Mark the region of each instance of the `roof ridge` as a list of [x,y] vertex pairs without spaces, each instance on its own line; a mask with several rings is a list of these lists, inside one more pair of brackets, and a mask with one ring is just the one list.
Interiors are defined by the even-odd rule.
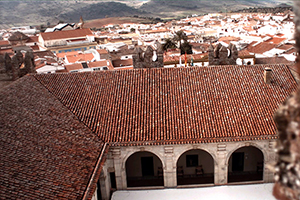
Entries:
[[[93,133],[98,137],[99,137],[100,140],[105,143],[105,141],[96,133],[92,130],[91,129],[88,125],[78,118],[80,117],[73,113],[72,110],[68,109],[70,108],[64,104],[61,99],[56,96],[46,85],[42,83],[43,82],[36,77],[39,75],[44,75],[42,74],[29,74],[34,77],[36,81],[42,85],[51,95],[52,96],[60,102],[63,106],[67,108],[67,109],[72,115],[76,117],[76,119],[86,127]],[[60,73],[63,74],[70,74],[68,73]],[[52,75],[51,73],[50,75]]]

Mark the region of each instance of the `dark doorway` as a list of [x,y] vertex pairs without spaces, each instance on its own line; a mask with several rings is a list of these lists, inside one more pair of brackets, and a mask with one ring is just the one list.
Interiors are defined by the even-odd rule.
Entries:
[[243,171],[244,167],[244,152],[236,152],[232,154],[232,171],[234,172]]
[[97,183],[97,196],[98,200],[102,200],[102,197],[100,185],[100,179]]
[[263,154],[261,150],[255,147],[251,146],[246,146],[248,147],[242,147],[236,150],[230,157],[228,163],[228,183],[237,182],[259,181],[263,180],[263,169],[264,158]]
[[116,189],[116,183],[115,172],[111,172],[110,175],[111,187],[112,189]]
[[194,149],[186,152],[181,155],[177,161],[177,185],[190,185],[209,184],[213,184],[214,182],[214,160],[212,156],[207,152],[203,150],[198,149]]
[[153,158],[154,157],[141,157],[142,174],[142,176],[154,176]]
[[131,187],[164,186],[163,172],[163,168],[161,160],[155,155],[152,153],[144,151],[140,151],[142,152],[137,152],[133,154],[127,159],[126,164],[126,165],[127,187]]

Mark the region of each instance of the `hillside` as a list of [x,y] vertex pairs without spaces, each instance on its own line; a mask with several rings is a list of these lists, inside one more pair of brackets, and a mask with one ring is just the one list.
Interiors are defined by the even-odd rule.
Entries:
[[42,1],[25,0],[21,1],[0,1],[0,28],[8,28],[12,26],[23,25],[39,25],[56,24],[60,21],[71,22],[78,22],[81,15],[84,20],[89,20],[108,17],[116,17],[131,16],[136,15],[147,16],[147,13],[145,12],[118,2],[110,2],[94,1],[49,1]]
[[130,7],[124,4],[116,2],[106,2],[102,3],[98,3],[89,5],[72,11],[64,14],[59,15],[59,18],[66,21],[72,21],[77,20],[82,16],[84,20],[89,20],[102,18],[113,17],[121,17],[128,16],[141,15],[145,15],[149,14],[145,11],[141,11],[132,7]]
[[152,0],[147,3],[143,4],[140,8],[142,10],[146,10],[149,12],[158,14],[159,16],[172,17],[180,15],[195,14],[201,14],[215,12],[227,12],[252,7],[275,7],[281,3],[285,3],[292,4],[292,0],[228,0],[224,1],[220,0],[188,0],[184,5],[182,0],[171,0],[173,1],[165,0]]
[[42,25],[56,24],[60,21],[71,22],[78,22],[81,15],[85,21],[95,19],[110,17],[118,17],[133,16],[135,15],[143,17],[164,18],[174,18],[178,16],[184,16],[192,14],[201,14],[213,12],[227,12],[252,7],[273,7],[282,3],[291,4],[292,0],[213,0],[189,0],[185,1],[181,0],[114,0],[79,0],[75,1],[55,0],[47,1],[43,0],[0,0],[0,28],[9,28],[13,26],[26,25]]

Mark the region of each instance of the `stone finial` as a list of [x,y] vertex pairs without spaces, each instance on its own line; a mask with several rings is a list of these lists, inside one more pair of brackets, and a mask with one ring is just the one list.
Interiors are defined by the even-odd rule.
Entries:
[[219,57],[219,52],[222,46],[220,43],[215,47],[214,52],[214,57],[217,58]]
[[231,57],[235,62],[236,64],[236,60],[238,57],[238,51],[236,47],[236,45],[232,45],[230,49],[231,53]]
[[208,52],[213,52],[214,50],[214,48],[212,44],[210,44],[208,50]]
[[133,64],[134,68],[153,68],[162,67],[164,66],[163,59],[163,50],[159,48],[161,48],[161,44],[157,44],[155,49],[149,46],[148,45],[145,51],[143,51],[140,47],[136,47],[134,51],[133,60]]
[[145,53],[144,54],[144,60],[145,62],[150,64],[152,60],[153,55],[153,51],[152,47],[148,46],[146,49]]
[[213,49],[212,44],[209,48],[209,56],[208,54],[209,60],[209,65],[236,65],[236,60],[238,57],[238,52],[236,46],[230,43],[228,47],[229,48],[227,48],[219,43],[214,49],[215,50],[211,50]]
[[155,43],[157,50],[156,49],[157,53],[158,54],[163,54],[164,52],[162,44],[157,41]]

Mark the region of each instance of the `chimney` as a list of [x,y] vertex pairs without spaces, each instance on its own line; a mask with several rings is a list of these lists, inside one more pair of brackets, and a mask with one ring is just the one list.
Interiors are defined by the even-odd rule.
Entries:
[[268,84],[272,83],[271,82],[272,74],[272,69],[268,67],[267,66],[264,70],[264,82]]

